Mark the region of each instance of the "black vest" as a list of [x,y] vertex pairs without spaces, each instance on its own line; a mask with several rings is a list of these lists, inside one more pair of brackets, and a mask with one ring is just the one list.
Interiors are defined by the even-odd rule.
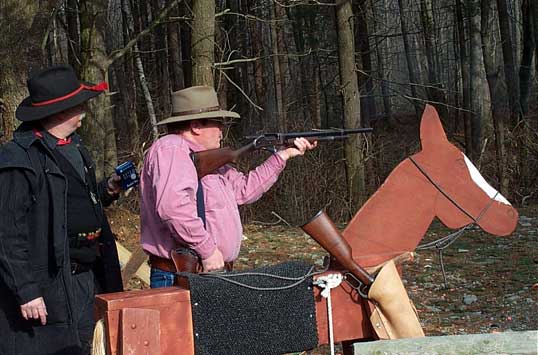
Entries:
[[81,153],[84,163],[85,181],[62,153],[55,149],[53,153],[60,169],[65,175],[67,182],[67,231],[70,249],[70,258],[74,261],[81,263],[90,263],[94,262],[97,256],[97,238],[89,240],[88,236],[101,229],[103,221],[103,210],[97,194],[97,188],[94,174],[83,154]]

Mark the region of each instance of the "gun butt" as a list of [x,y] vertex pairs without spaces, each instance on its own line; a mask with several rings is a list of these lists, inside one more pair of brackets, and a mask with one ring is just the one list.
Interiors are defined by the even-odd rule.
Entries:
[[315,240],[332,256],[336,259],[336,261],[349,271],[363,283],[368,286],[375,280],[371,275],[353,260],[351,247],[343,237],[338,229],[324,210],[320,210],[309,222],[301,226],[304,232],[311,236]]

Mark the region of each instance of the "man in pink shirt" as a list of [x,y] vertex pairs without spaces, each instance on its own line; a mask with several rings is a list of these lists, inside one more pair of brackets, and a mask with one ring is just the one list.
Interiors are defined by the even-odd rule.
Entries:
[[[219,148],[223,130],[225,118],[240,118],[237,113],[221,109],[215,92],[212,87],[196,86],[172,93],[173,114],[158,124],[167,126],[168,134],[157,140],[146,154],[141,177],[141,241],[143,249],[150,255],[151,273],[151,288],[173,286],[175,271],[213,271],[225,268],[230,270],[239,253],[241,243],[242,229],[238,206],[256,201],[276,182],[288,159],[302,154],[316,146],[301,138],[294,140],[295,147],[278,151],[255,169],[245,175],[230,166],[225,166],[199,180],[189,153],[198,151]],[[181,252],[173,263],[171,259],[171,251],[179,248]]]

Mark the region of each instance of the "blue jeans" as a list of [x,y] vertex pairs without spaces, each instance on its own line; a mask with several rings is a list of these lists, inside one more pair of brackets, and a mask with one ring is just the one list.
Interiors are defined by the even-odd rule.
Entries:
[[150,277],[150,287],[153,288],[171,287],[174,283],[175,273],[170,272],[161,270],[156,268],[151,268]]

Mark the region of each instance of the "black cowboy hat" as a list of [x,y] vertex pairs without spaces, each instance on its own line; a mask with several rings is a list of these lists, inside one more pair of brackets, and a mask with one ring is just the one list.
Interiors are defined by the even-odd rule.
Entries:
[[81,104],[105,91],[108,87],[106,81],[96,85],[79,81],[73,68],[68,65],[57,65],[41,70],[34,74],[28,79],[27,84],[30,96],[23,100],[16,110],[16,118],[23,122],[34,121],[50,116]]

